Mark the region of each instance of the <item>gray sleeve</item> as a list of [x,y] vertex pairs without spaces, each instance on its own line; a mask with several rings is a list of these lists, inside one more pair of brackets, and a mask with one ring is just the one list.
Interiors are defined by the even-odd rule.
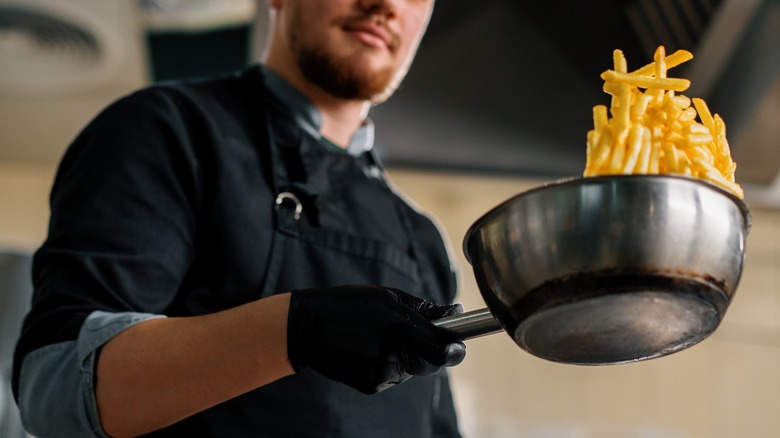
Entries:
[[30,352],[22,363],[19,385],[19,406],[23,425],[27,431],[38,437],[107,437],[100,424],[94,388],[95,359],[97,350],[116,334],[133,325],[151,319],[165,316],[134,312],[113,313],[94,311],[86,319],[81,328],[77,339],[46,346]]

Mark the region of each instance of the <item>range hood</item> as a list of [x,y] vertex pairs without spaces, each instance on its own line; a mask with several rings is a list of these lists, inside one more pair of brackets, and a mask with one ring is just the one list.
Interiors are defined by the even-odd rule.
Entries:
[[377,137],[387,162],[394,165],[553,178],[580,175],[585,163],[585,133],[592,127],[591,106],[610,101],[601,90],[600,72],[611,67],[613,49],[623,50],[632,69],[650,62],[656,46],[665,45],[668,54],[679,48],[693,52],[695,59],[669,73],[692,80],[692,87],[683,94],[705,99],[711,110],[725,118],[733,156],[738,165],[737,180],[745,186],[748,200],[780,208],[780,0],[595,0],[583,2],[523,2],[485,0],[477,10],[467,0],[452,0],[437,3],[431,26],[407,81],[391,100],[373,111],[378,127]]
[[[623,49],[631,69],[648,63],[657,44],[666,46],[668,54],[681,47],[694,53],[695,59],[670,73],[691,79],[692,85],[685,95],[703,98],[726,122],[739,182],[745,186],[748,200],[780,207],[780,48],[780,0],[595,0],[564,2],[519,2],[512,0],[482,0],[477,8],[471,0],[438,1],[428,32],[407,80],[388,102],[375,108],[370,115],[377,123],[377,148],[388,165],[465,172],[553,178],[580,175],[585,163],[585,133],[592,127],[591,108],[610,101],[601,90],[600,73],[611,66],[613,49]],[[95,25],[98,47],[127,55],[114,58],[113,69],[86,68],[90,73],[65,84],[52,68],[50,83],[61,88],[28,94],[4,75],[10,69],[0,68],[0,113],[4,121],[13,120],[13,128],[0,130],[0,159],[56,162],[64,147],[89,116],[118,95],[148,82],[151,75],[147,68],[141,26],[136,14],[115,12],[119,7],[135,12],[140,5],[176,3],[159,0],[105,2],[94,0],[0,0],[0,6],[27,7]],[[15,68],[13,26],[0,16],[0,66]],[[267,27],[261,1],[254,27],[255,48],[246,63],[257,59]],[[214,65],[220,50],[202,53],[202,64]],[[29,135],[15,134],[17,126],[29,126]],[[79,114],[79,123],[68,122],[70,113]],[[51,108],[38,116],[27,109]],[[89,79],[95,71],[101,72],[100,81]],[[118,25],[105,26],[110,18]],[[88,88],[73,85],[88,83]]]

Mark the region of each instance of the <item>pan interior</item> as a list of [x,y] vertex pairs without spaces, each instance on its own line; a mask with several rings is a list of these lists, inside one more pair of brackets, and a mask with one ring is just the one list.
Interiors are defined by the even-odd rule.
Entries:
[[721,315],[712,304],[693,296],[659,291],[636,291],[629,293],[605,295],[559,305],[533,314],[517,326],[513,337],[518,345],[533,355],[556,362],[585,365],[604,365],[631,362],[660,357],[694,345],[705,338],[719,326]]

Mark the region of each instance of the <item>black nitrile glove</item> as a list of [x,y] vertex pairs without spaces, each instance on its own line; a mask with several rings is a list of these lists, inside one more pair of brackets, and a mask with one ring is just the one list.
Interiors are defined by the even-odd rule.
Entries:
[[444,367],[458,364],[465,358],[465,345],[428,321],[463,312],[461,305],[442,306],[410,295],[399,290],[375,286],[360,286],[354,285],[320,289],[292,291],[288,319],[288,356],[296,372],[309,367],[330,379],[341,382],[367,394],[373,394],[406,380],[413,375],[432,375]]

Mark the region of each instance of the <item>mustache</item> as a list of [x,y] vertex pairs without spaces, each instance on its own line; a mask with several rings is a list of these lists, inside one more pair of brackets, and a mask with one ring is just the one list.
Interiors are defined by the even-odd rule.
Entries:
[[387,41],[389,49],[394,52],[401,46],[401,39],[400,35],[392,30],[387,23],[386,19],[382,16],[374,13],[358,13],[340,20],[340,26],[345,27],[349,27],[369,24],[381,28],[389,40]]

